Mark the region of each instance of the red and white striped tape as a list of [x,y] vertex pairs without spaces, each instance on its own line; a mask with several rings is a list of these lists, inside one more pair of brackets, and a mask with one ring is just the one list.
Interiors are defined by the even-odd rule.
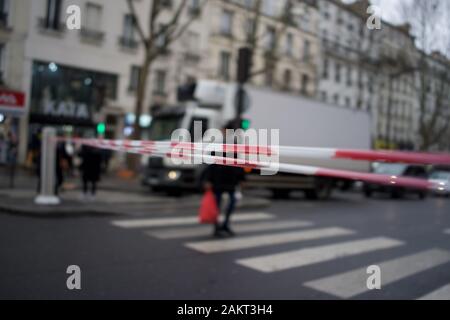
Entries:
[[[327,159],[346,159],[358,161],[385,162],[394,162],[415,164],[436,165],[450,165],[450,154],[442,153],[425,153],[413,152],[391,151],[358,150],[352,149],[319,148],[307,147],[295,147],[281,146],[276,148],[265,146],[253,146],[234,144],[207,144],[217,152],[259,155],[269,156],[274,155],[302,158]],[[90,139],[76,139],[77,142],[93,145],[98,145],[99,147],[112,146],[127,150],[135,149],[139,150],[143,149],[154,150],[158,148],[164,148],[170,150],[170,148],[180,150],[202,151],[205,144],[184,142],[166,142],[144,141],[112,140]]]
[[[280,172],[355,180],[378,184],[391,185],[422,189],[435,189],[439,187],[433,183],[423,179],[393,176],[332,169],[310,166],[282,163],[275,163],[242,159],[237,159],[199,154],[194,151],[203,150],[201,144],[145,141],[112,140],[96,139],[75,139],[74,142],[99,148],[117,151],[177,159],[188,157],[195,158],[208,163],[257,169],[275,170]],[[301,157],[313,157],[331,159],[346,159],[372,161],[407,162],[429,164],[450,164],[450,156],[445,154],[408,153],[404,152],[325,149],[314,148],[280,147],[280,153],[293,155]],[[215,145],[217,152],[229,152],[247,154],[272,155],[273,149],[267,147],[221,144],[223,145]]]

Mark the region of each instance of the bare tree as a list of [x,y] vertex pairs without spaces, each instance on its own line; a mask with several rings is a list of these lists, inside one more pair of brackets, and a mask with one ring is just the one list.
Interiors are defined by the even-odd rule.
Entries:
[[246,37],[245,41],[247,46],[252,49],[254,62],[257,56],[263,52],[264,67],[254,65],[250,75],[252,78],[259,75],[264,74],[273,79],[276,72],[277,66],[281,56],[281,40],[286,33],[288,28],[292,26],[296,27],[293,14],[294,4],[294,0],[284,0],[282,7],[282,11],[277,15],[270,17],[273,21],[269,28],[272,28],[267,32],[260,29],[267,24],[263,20],[264,13],[263,0],[255,0],[251,9],[247,11],[246,24],[244,29],[246,30]]
[[[401,9],[405,20],[411,24],[413,32],[416,38],[417,44],[420,49],[416,73],[418,78],[416,91],[418,95],[419,109],[419,122],[418,124],[421,141],[420,146],[421,150],[427,150],[441,143],[441,139],[448,139],[448,134],[450,127],[450,97],[449,93],[450,75],[450,64],[448,59],[450,54],[450,35],[446,34],[450,28],[450,6],[447,0],[428,0],[426,1],[416,0],[408,4],[404,4]],[[436,53],[440,50],[440,54]]]
[[[135,110],[135,116],[137,120],[134,125],[133,139],[141,139],[141,129],[138,121],[143,111],[144,104],[146,99],[146,90],[150,72],[152,65],[160,56],[164,55],[168,48],[183,35],[193,21],[197,19],[201,13],[202,9],[206,3],[206,0],[200,1],[197,8],[188,8],[188,0],[179,0],[171,15],[168,20],[164,21],[161,18],[162,14],[166,9],[167,0],[152,0],[151,3],[147,28],[145,28],[136,11],[135,4],[136,0],[126,0],[134,25],[139,37],[139,40],[144,49],[144,59],[140,67],[140,74],[136,93]],[[190,15],[183,15],[188,10],[192,10]],[[184,16],[188,17],[185,19],[181,18]]]

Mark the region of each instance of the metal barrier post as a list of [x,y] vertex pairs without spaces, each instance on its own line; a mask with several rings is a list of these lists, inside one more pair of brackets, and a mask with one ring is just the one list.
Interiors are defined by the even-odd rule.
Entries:
[[60,199],[55,195],[55,190],[56,158],[56,129],[47,127],[43,129],[42,139],[41,154],[41,158],[40,193],[35,199],[35,203],[41,205],[56,205],[60,203]]

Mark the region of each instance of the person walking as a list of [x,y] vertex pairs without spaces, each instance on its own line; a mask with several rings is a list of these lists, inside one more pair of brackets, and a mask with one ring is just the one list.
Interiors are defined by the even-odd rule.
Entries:
[[[225,211],[225,218],[223,224],[217,222],[214,226],[214,230],[213,235],[216,237],[220,237],[225,234],[231,236],[235,235],[234,231],[230,228],[230,219],[235,209],[236,203],[236,195],[237,189],[245,179],[245,172],[243,168],[231,166],[215,164],[211,164],[206,170],[205,175],[205,189],[212,189],[216,198],[217,206],[220,210],[221,208],[223,195],[228,195],[228,202]],[[230,126],[229,125],[223,129],[224,134]],[[238,156],[235,154],[234,159]]]
[[95,197],[97,189],[97,184],[100,179],[101,171],[101,167],[102,157],[100,151],[90,146],[83,145],[79,154],[82,160],[80,167],[81,174],[82,178],[83,190],[84,199],[91,200]]

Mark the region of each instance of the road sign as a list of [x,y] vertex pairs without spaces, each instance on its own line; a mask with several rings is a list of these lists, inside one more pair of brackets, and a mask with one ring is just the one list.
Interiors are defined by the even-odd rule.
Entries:
[[21,92],[13,91],[6,89],[0,89],[0,113],[10,115],[22,115],[25,111],[25,94]]

